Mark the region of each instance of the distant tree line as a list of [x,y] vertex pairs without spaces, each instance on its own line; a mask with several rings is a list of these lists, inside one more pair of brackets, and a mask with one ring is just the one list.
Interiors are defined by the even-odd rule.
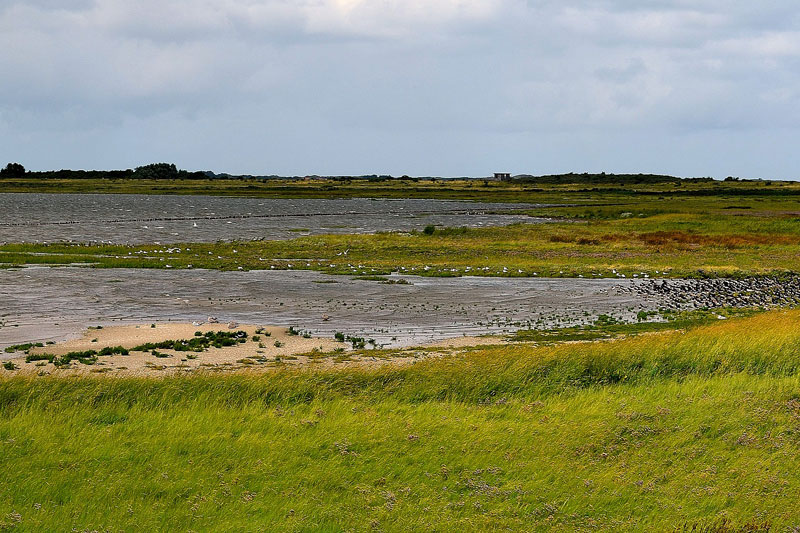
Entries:
[[[233,180],[306,179],[319,180],[324,179],[338,182],[363,181],[373,182],[400,181],[416,182],[425,181],[435,181],[443,179],[438,177],[418,177],[382,175],[324,176],[234,175],[226,173],[215,173],[211,171],[189,171],[178,169],[174,163],[155,163],[124,170],[71,170],[67,169],[36,172],[27,171],[20,163],[9,163],[0,170],[0,178],[19,178],[23,177],[47,179],[118,179],[173,180],[214,179]],[[713,178],[708,177],[686,178],[656,174],[575,173],[534,176],[526,174],[516,175],[506,181],[528,184],[556,184],[619,185],[673,183],[677,185],[687,182],[714,182]],[[747,179],[729,176],[724,181],[762,181],[759,179]],[[477,178],[483,180],[488,185],[488,178]],[[464,177],[452,179],[470,179]],[[766,180],[767,185],[772,183]]]
[[205,179],[209,177],[209,173],[203,172],[192,172],[177,169],[176,164],[164,163],[155,163],[124,170],[72,170],[66,169],[50,171],[33,172],[27,171],[20,163],[9,163],[6,167],[0,170],[0,178],[14,178],[25,177],[47,179],[137,179],[160,180],[193,179]]

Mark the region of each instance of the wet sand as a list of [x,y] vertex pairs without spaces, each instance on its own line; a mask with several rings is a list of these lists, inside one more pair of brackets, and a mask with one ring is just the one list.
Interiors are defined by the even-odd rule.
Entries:
[[133,269],[107,269],[32,267],[21,269],[0,270],[0,348],[14,344],[76,339],[90,326],[204,321],[209,316],[218,316],[220,321],[298,327],[320,337],[332,338],[335,332],[375,339],[381,345],[392,348],[424,344],[459,337],[510,333],[522,328],[578,325],[592,322],[600,314],[610,314],[622,319],[634,319],[638,310],[657,310],[663,301],[656,295],[642,297],[629,289],[642,282],[636,280],[586,279],[491,278],[472,277],[444,278],[401,276],[409,284],[387,284],[307,271],[268,271],[226,272],[199,270],[181,271]]

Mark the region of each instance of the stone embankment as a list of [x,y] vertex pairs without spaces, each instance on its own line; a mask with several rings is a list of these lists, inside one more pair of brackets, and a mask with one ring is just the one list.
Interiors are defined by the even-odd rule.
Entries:
[[660,299],[665,307],[677,309],[692,309],[730,307],[787,307],[800,305],[800,276],[782,277],[762,277],[738,279],[659,279],[637,284],[629,289],[632,293],[644,298]]

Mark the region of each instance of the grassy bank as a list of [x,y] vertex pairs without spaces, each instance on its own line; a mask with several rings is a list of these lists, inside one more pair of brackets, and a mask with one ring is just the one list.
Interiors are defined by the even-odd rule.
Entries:
[[437,229],[431,233],[384,233],[372,235],[327,235],[302,237],[285,241],[261,241],[132,246],[48,244],[8,244],[0,246],[0,262],[8,266],[31,264],[83,264],[96,267],[248,269],[312,269],[330,273],[366,275],[395,272],[442,276],[472,275],[573,277],[656,276],[689,277],[707,275],[738,276],[795,271],[800,253],[800,218],[774,213],[762,215],[701,214],[684,212],[646,216],[590,219],[556,223],[473,229]]
[[222,178],[205,179],[89,178],[80,179],[44,178],[32,173],[24,176],[0,178],[0,190],[7,192],[142,194],[228,196],[262,198],[427,198],[493,201],[563,203],[565,199],[579,203],[596,203],[597,195],[623,202],[635,197],[662,201],[666,198],[680,199],[694,196],[748,198],[756,196],[772,198],[800,195],[800,183],[777,181],[705,181],[685,180],[674,182],[616,180],[608,175],[602,181],[593,181],[585,176],[575,175],[562,181],[537,180],[504,182],[475,179],[368,179],[356,177],[345,179],[296,179]]
[[679,332],[644,335],[628,340],[534,348],[509,346],[472,350],[452,358],[420,362],[408,367],[334,371],[278,371],[264,375],[199,376],[177,379],[107,379],[15,378],[0,369],[0,438],[4,475],[0,481],[0,527],[27,531],[77,529],[281,530],[362,531],[526,529],[571,531],[589,529],[660,531],[699,525],[734,531],[767,524],[776,532],[800,525],[800,512],[794,504],[800,483],[800,373],[800,312],[774,312]]

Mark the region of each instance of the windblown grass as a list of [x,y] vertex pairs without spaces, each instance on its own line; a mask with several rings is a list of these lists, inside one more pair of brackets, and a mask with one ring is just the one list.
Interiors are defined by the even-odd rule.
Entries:
[[280,370],[266,375],[204,376],[159,379],[69,378],[3,378],[0,382],[0,446],[4,474],[0,480],[0,528],[24,530],[301,530],[478,531],[496,529],[576,531],[586,529],[660,531],[693,526],[718,526],[720,531],[749,531],[758,526],[782,532],[800,524],[796,495],[800,482],[800,312],[775,312],[680,332],[660,333],[618,341],[535,348],[514,346],[470,350],[455,358],[423,361],[407,367],[333,371]]

